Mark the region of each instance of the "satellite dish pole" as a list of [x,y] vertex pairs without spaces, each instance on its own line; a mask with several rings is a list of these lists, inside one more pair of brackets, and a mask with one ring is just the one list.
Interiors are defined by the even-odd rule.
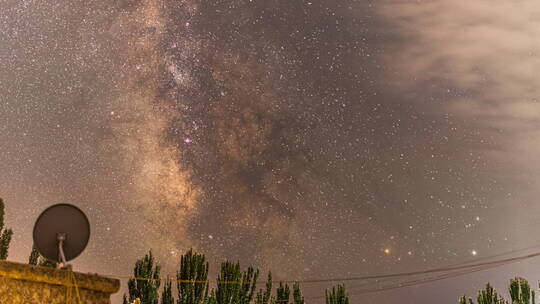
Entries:
[[65,267],[67,266],[67,262],[65,257],[64,248],[64,241],[66,241],[66,237],[67,237],[66,233],[57,233],[58,249],[59,255],[58,259],[60,263],[61,262],[63,267]]

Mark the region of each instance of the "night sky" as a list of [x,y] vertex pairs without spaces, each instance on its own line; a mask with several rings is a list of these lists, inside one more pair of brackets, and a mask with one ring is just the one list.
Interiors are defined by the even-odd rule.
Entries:
[[[135,260],[152,248],[166,274],[174,274],[181,253],[192,247],[208,255],[213,273],[226,258],[272,271],[276,280],[325,278],[412,271],[454,264],[538,245],[540,181],[540,103],[540,5],[533,1],[476,0],[390,1],[340,0],[207,0],[1,0],[0,9],[0,196],[6,201],[7,225],[15,230],[9,259],[26,263],[31,247],[31,233],[35,219],[46,206],[61,202],[77,204],[89,215],[93,231],[88,249],[74,262],[75,270],[129,277]],[[538,259],[435,283],[373,294],[355,295],[363,282],[346,283],[353,303],[455,303],[464,292],[472,294],[489,280],[504,293],[507,280],[518,274],[529,278],[535,287],[540,275]],[[303,286],[307,298],[321,296],[330,283]]]

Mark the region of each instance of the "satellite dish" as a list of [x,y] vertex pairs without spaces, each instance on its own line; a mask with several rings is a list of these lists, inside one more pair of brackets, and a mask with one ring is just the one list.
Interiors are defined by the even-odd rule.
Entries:
[[90,235],[90,225],[87,217],[78,207],[68,204],[58,204],[50,207],[41,213],[34,226],[33,233],[33,238],[34,244],[38,252],[44,257],[49,260],[64,264],[66,266],[67,261],[73,260],[83,252],[88,243]]

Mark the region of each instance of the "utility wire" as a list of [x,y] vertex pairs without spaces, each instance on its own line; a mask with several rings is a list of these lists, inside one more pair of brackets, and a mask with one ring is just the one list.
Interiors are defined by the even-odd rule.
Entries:
[[443,267],[419,271],[394,273],[392,274],[376,275],[366,276],[348,277],[325,279],[316,279],[296,281],[291,282],[308,283],[328,282],[341,281],[353,281],[373,279],[391,278],[398,277],[402,277],[433,273],[453,271],[458,270],[463,270],[483,266],[495,265],[506,262],[511,263],[540,256],[540,252],[536,252],[522,256],[516,257],[497,260],[493,261],[473,263],[469,264]]
[[[314,283],[355,281],[390,278],[396,278],[444,272],[448,272],[462,270],[468,270],[486,266],[496,267],[504,264],[517,262],[528,259],[540,256],[540,252],[535,252],[526,255],[491,261],[462,264],[453,265],[449,266],[430,269],[420,271],[404,272],[388,274],[348,277],[321,279],[291,280],[283,280],[282,283]],[[180,283],[210,283],[210,280],[188,280],[166,279],[132,277],[124,276],[106,275],[107,277],[121,279],[130,279],[146,281],[166,281]],[[216,284],[242,284],[242,281],[217,281]]]
[[[430,277],[412,280],[399,282],[392,285],[379,287],[367,288],[354,291],[350,292],[351,289],[349,288],[348,296],[355,296],[385,291],[425,284],[454,277],[456,277],[482,271],[507,264],[510,262],[505,262],[507,263],[502,263],[495,266],[487,267],[477,267],[473,269],[463,270],[453,272]],[[313,297],[305,297],[305,299],[310,300],[325,298],[325,296],[317,296]],[[364,284],[365,286],[370,284]]]
[[[384,286],[377,288],[371,288],[361,289],[349,294],[349,296],[359,295],[390,290],[419,285],[433,282],[445,279],[469,274],[490,269],[501,266],[540,256],[540,252],[517,257],[483,263],[470,264],[471,268],[467,269],[463,268],[459,270],[448,273],[440,274],[436,276],[406,281],[398,282],[388,286]],[[316,297],[311,297],[308,299],[317,299],[324,298],[324,296],[320,296]],[[365,286],[374,285],[375,284],[363,284],[362,287]],[[503,253],[495,256],[505,255],[508,253]],[[528,247],[527,249],[538,247],[538,246]],[[522,251],[525,249],[513,251]],[[490,257],[486,257],[485,259]]]

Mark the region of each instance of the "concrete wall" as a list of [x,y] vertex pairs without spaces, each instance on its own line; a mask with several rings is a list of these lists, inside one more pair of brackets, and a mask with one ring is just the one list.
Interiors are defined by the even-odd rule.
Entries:
[[[4,261],[0,261],[0,303],[13,304],[56,304],[77,303],[76,298],[66,299],[68,286],[72,285],[68,271],[61,269],[54,269]],[[119,280],[106,278],[91,274],[74,273],[77,283],[82,302],[85,304],[106,304],[110,303],[110,295],[118,291],[120,286]],[[75,292],[72,288],[72,295],[75,296]]]

